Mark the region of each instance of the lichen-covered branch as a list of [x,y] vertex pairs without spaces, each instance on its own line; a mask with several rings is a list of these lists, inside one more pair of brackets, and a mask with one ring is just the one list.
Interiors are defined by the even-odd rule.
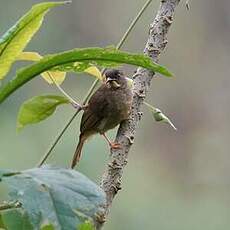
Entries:
[[[101,188],[105,191],[106,195],[107,203],[105,210],[104,217],[106,217],[112,204],[113,198],[121,188],[121,181],[123,173],[123,170],[127,163],[127,159],[129,151],[131,146],[134,142],[134,136],[139,122],[142,116],[141,107],[144,101],[147,92],[154,74],[154,73],[142,68],[138,68],[136,72],[133,77],[134,81],[134,96],[132,109],[130,119],[122,123],[119,128],[116,138],[116,141],[122,145],[122,149],[111,150],[111,156],[101,182]],[[153,61],[158,61],[158,57],[167,45],[167,34],[171,24],[172,24],[175,10],[176,6],[179,4],[180,0],[162,0],[156,16],[152,23],[150,25],[149,33],[149,37],[144,50],[145,54],[152,58]]]

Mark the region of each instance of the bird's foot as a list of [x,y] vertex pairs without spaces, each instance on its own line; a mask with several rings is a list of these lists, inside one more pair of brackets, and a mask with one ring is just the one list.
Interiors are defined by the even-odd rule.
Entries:
[[121,143],[120,145],[119,143],[110,141],[109,138],[104,134],[106,133],[100,133],[105,139],[109,145],[111,149],[122,149]]
[[116,142],[111,142],[110,145],[111,149],[122,149],[122,148],[121,144],[120,144]]
[[71,103],[74,108],[78,110],[83,110],[83,111],[89,106],[87,105],[81,105],[77,103],[72,103],[74,102]]

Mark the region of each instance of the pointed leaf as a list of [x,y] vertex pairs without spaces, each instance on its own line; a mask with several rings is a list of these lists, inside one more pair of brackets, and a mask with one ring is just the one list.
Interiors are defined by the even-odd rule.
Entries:
[[25,126],[29,124],[32,124],[37,123],[45,119],[53,114],[58,106],[62,104],[68,104],[69,100],[66,98],[62,96],[49,95],[45,95],[43,96],[38,96],[34,97],[23,103],[19,111],[17,122],[17,130],[21,129]]
[[36,32],[37,32],[41,25],[44,17],[47,12],[53,7],[64,3],[66,2],[48,2],[44,3],[41,3],[33,6],[31,10],[25,15],[11,28],[4,34],[0,40],[0,80],[4,78],[4,77],[8,72],[12,64],[20,54]]
[[[98,61],[103,62],[110,61],[115,62],[119,64],[129,64],[143,67],[152,71],[160,73],[166,76],[173,76],[165,67],[153,62],[150,58],[144,55],[138,54],[133,54],[122,51],[110,49],[96,48],[86,48],[84,49],[77,49],[57,54],[47,56],[38,62],[20,71],[17,75],[17,77],[5,85],[0,91],[0,103],[2,102],[11,94],[21,86],[43,72],[72,62],[72,66],[73,67],[69,66],[71,72],[71,68],[74,67],[74,63],[78,62],[82,62],[86,61],[88,64],[91,60],[93,66]],[[61,70],[57,68],[56,70]]]

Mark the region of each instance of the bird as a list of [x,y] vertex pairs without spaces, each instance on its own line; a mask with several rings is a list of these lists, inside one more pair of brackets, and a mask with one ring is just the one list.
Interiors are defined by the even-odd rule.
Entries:
[[99,133],[109,144],[110,148],[117,149],[121,148],[120,144],[115,142],[111,142],[105,133],[109,130],[114,128],[118,125],[123,121],[128,119],[131,111],[133,96],[133,83],[132,79],[126,76],[121,70],[115,69],[110,69],[105,71],[104,80],[102,84],[95,92],[91,97],[87,105],[83,109],[83,113],[80,125],[80,130],[79,141],[75,152],[72,161],[71,168],[73,169],[80,160],[83,146],[86,140],[93,135]]

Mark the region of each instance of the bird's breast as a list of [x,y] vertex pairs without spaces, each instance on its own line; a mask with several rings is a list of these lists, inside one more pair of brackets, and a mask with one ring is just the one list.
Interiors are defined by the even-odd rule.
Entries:
[[131,91],[127,92],[123,90],[124,91],[118,91],[117,89],[117,91],[110,93],[112,94],[108,97],[106,98],[110,101],[108,101],[107,115],[100,123],[99,127],[102,131],[106,131],[115,127],[121,123],[124,120],[128,118],[131,110],[132,102],[132,96],[133,96]]

